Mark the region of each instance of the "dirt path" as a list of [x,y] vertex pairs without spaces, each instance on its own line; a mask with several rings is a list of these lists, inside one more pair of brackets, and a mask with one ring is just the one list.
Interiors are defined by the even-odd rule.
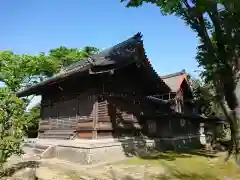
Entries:
[[[145,177],[161,175],[165,173],[164,168],[160,166],[146,165],[134,165],[126,164],[123,160],[123,162],[114,163],[102,165],[97,165],[90,166],[92,165],[85,166],[74,163],[62,161],[56,158],[48,159],[43,159],[41,160],[37,157],[28,155],[30,156],[25,158],[25,162],[27,160],[39,161],[40,163],[39,167],[36,169],[37,177],[42,180],[76,180],[85,179],[92,180],[90,179],[107,180],[115,179],[120,180],[126,180],[149,179]],[[16,156],[13,156],[6,165],[12,166],[10,165],[23,161],[24,160]]]
[[91,167],[81,166],[74,164],[67,163],[63,163],[56,159],[51,159],[51,161],[45,161],[37,170],[37,174],[40,179],[47,180],[53,179],[58,180],[58,179],[65,180],[73,180],[86,179],[91,180],[89,179],[107,180],[111,179],[124,180],[141,180],[153,175],[160,175],[164,173],[164,169],[160,167],[149,166],[129,165],[118,163],[110,165],[106,165],[95,167]]
[[[234,168],[233,164],[228,164],[222,163],[222,157],[210,158],[199,156],[188,156],[176,154],[174,158],[172,153],[165,153],[165,156],[170,156],[174,159],[165,158],[165,159],[161,156],[159,160],[157,156],[153,156],[157,159],[143,159],[135,158],[120,162],[116,163],[97,165],[91,165],[85,166],[74,163],[61,161],[61,160],[53,158],[54,159],[47,159],[37,160],[40,162],[40,166],[36,169],[37,177],[41,180],[96,180],[94,179],[101,180],[139,180],[156,179],[164,179],[162,180],[171,179],[179,180],[182,179],[210,179],[214,180],[219,179],[228,179],[224,177],[239,177],[239,169]],[[159,161],[161,158],[161,164]],[[34,160],[30,158],[29,160]]]

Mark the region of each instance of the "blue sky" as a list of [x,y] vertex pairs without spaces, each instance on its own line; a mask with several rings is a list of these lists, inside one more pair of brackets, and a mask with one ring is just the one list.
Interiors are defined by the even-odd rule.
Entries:
[[81,48],[87,45],[94,46],[103,49],[122,41],[138,32],[142,32],[146,53],[156,71],[161,75],[178,71],[185,69],[192,74],[198,69],[195,60],[197,42],[196,34],[179,19],[175,17],[167,16],[162,16],[158,8],[153,5],[147,4],[140,8],[125,8],[123,4],[118,0],[103,0],[99,1],[93,0],[73,0],[69,1],[65,0],[23,0],[19,1],[11,0],[1,2],[0,11],[0,19],[1,23],[0,34],[0,50],[12,50],[17,53],[23,53],[36,54],[40,52],[48,52],[49,49],[64,46],[77,48]]

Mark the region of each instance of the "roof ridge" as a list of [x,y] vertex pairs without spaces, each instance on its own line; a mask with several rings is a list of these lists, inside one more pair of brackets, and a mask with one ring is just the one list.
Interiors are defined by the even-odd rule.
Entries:
[[136,42],[140,42],[142,38],[142,36],[141,32],[139,32],[129,38],[115,45],[97,53],[92,55],[89,57],[84,59],[80,59],[77,61],[69,65],[62,68],[62,71],[69,71],[73,69],[80,67],[78,66],[83,66],[85,64],[90,62],[88,61],[94,57],[94,55],[104,56],[110,52],[110,51],[112,52],[116,51],[120,48],[121,49],[132,44],[135,44]]
[[182,71],[169,74],[163,76],[159,76],[163,79],[170,78],[177,76],[181,76],[180,75],[186,74],[185,70],[182,70]]

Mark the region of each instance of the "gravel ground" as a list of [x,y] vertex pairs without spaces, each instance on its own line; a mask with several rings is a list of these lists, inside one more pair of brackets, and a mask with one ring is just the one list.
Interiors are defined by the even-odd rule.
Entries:
[[[83,166],[76,164],[68,162],[64,162],[58,159],[54,158],[52,159],[38,160],[41,162],[40,166],[36,170],[36,174],[39,179],[44,180],[79,180],[84,179],[89,180],[93,179],[102,180],[118,179],[119,180],[139,180],[146,179],[145,177],[153,174],[160,173],[164,173],[164,168],[148,167],[136,165],[128,165],[120,163],[96,166],[95,167],[91,166]],[[18,157],[12,157],[11,162],[9,161],[8,165],[18,162],[22,162],[22,159]],[[21,173],[17,173],[12,177],[21,179]]]

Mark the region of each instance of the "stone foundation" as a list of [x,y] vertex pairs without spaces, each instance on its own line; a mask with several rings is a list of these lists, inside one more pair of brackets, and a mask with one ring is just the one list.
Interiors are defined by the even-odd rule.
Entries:
[[190,148],[198,148],[202,146],[201,138],[200,135],[196,135],[194,136],[181,136],[173,138],[161,138],[160,141],[161,146],[161,150],[180,150]]
[[128,157],[135,156],[143,156],[147,154],[151,150],[164,150],[171,149],[175,150],[181,148],[191,147],[195,147],[200,145],[200,135],[193,136],[172,138],[145,139],[136,138],[114,139],[83,140],[59,140],[37,139],[35,147],[39,144],[44,144],[49,146],[46,151],[42,153],[41,158],[49,158],[56,157],[62,160],[69,161],[77,163],[84,165],[91,164],[95,164],[109,162],[124,160]]

